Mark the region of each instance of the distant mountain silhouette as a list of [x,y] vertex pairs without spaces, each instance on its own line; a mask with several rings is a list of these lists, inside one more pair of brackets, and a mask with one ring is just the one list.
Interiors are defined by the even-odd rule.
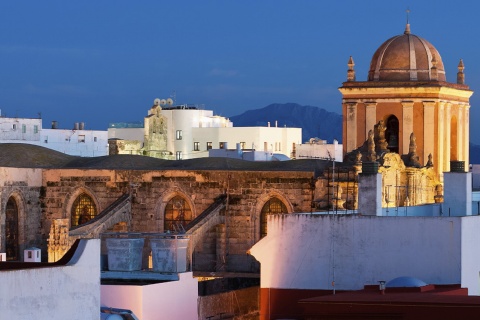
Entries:
[[[312,106],[304,106],[294,103],[289,103],[281,104],[275,103],[260,109],[251,110],[247,111],[242,114],[230,117],[230,119],[236,127],[256,126],[267,126],[269,121],[271,126],[275,126],[275,121],[279,122],[277,126],[298,127],[302,128],[302,141],[307,142],[310,138],[317,137],[326,140],[330,143],[335,139],[342,143],[342,116],[336,113],[327,111],[321,108]],[[476,164],[480,164],[480,145],[470,143],[470,163]]]
[[272,104],[260,109],[251,110],[247,111],[242,114],[230,117],[235,127],[258,126],[267,126],[269,121],[271,126],[275,126],[275,121],[277,121],[279,127],[298,127],[302,128],[302,142],[307,142],[310,138],[317,137],[332,143],[334,138],[341,143],[342,139],[342,116],[336,113],[327,111],[321,108],[312,106],[304,106],[294,103],[287,103],[283,104]]

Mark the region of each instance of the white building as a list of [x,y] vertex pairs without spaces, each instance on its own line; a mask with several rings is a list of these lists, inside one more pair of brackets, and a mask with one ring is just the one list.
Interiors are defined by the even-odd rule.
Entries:
[[295,151],[295,159],[325,159],[334,160],[338,162],[343,162],[343,145],[339,144],[337,140],[333,140],[333,144],[328,144],[326,140],[322,140],[317,138],[311,138],[308,143],[300,144],[296,144]]
[[58,129],[56,121],[52,121],[52,129],[46,129],[42,127],[42,119],[38,118],[14,118],[0,117],[0,143],[22,143],[31,144],[48,148],[70,155],[88,157],[108,155],[108,132],[99,130],[85,130],[83,122],[75,123],[72,129]]
[[[227,118],[214,115],[212,110],[202,110],[190,105],[171,106],[162,104],[161,115],[166,118],[167,149],[175,160],[188,159],[209,156],[209,149],[224,149],[226,145],[235,146],[239,142],[241,149],[250,149],[263,152],[283,154],[291,158],[296,144],[301,143],[301,128],[271,127],[233,127],[233,123]],[[145,128],[130,128],[126,125],[111,124],[108,130],[108,138],[113,139],[145,141]],[[125,153],[133,153],[132,149]],[[156,104],[160,101],[156,99]]]
[[400,210],[382,208],[382,174],[361,174],[359,178],[359,201],[358,214],[298,214],[272,215],[268,217],[268,234],[248,251],[261,263],[261,293],[268,300],[261,302],[264,314],[270,303],[270,295],[285,301],[305,294],[331,290],[360,290],[366,285],[377,285],[380,280],[387,282],[396,278],[405,276],[420,279],[428,284],[443,285],[455,284],[468,290],[468,295],[480,296],[480,285],[478,278],[480,271],[480,256],[477,249],[480,238],[480,216],[472,216],[472,174],[463,172],[446,172],[444,184],[445,198],[443,203],[409,207],[404,207]]

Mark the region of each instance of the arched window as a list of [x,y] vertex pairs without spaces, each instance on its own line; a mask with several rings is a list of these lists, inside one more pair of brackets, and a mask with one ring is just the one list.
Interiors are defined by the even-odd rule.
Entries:
[[454,116],[452,116],[451,121],[451,127],[450,148],[450,160],[453,161],[457,161],[458,159],[458,147],[457,143],[458,133],[457,118]]
[[180,230],[188,224],[192,219],[192,214],[191,209],[188,203],[185,199],[180,196],[175,196],[168,202],[165,208],[164,221],[164,231],[173,231]]
[[72,208],[71,221],[71,225],[72,227],[84,224],[94,218],[97,214],[97,209],[95,204],[93,200],[90,196],[85,193],[81,193],[78,197],[73,204]]
[[[399,122],[396,116],[392,115],[386,120],[386,125],[385,138],[388,144],[388,149],[392,152],[399,153]],[[407,149],[408,151],[408,147],[407,145]]]
[[14,198],[10,197],[7,202],[6,209],[5,231],[6,235],[6,253],[7,259],[12,261],[19,260],[19,238],[18,215],[18,207],[16,202]]
[[262,238],[267,235],[267,217],[268,215],[277,214],[281,214],[288,213],[288,211],[285,205],[282,201],[277,198],[274,197],[267,201],[263,207],[261,211],[261,231],[260,229],[261,234],[261,238]]

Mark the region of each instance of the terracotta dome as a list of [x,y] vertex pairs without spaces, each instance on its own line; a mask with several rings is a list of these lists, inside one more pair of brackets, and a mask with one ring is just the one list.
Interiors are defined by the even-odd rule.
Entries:
[[[409,24],[407,24],[404,34],[392,37],[383,43],[376,51],[371,61],[368,77],[368,81],[427,81],[431,80],[446,81],[444,66],[440,55],[433,45],[421,37],[411,34]],[[434,65],[436,68],[436,72],[431,70]]]

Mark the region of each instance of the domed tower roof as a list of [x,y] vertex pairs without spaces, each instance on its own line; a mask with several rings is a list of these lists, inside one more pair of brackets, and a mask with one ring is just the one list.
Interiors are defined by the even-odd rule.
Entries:
[[432,44],[426,40],[410,33],[410,25],[407,24],[404,34],[392,37],[383,43],[376,51],[372,58],[368,77],[368,81],[428,81],[433,80],[446,81],[444,66],[440,54]]

